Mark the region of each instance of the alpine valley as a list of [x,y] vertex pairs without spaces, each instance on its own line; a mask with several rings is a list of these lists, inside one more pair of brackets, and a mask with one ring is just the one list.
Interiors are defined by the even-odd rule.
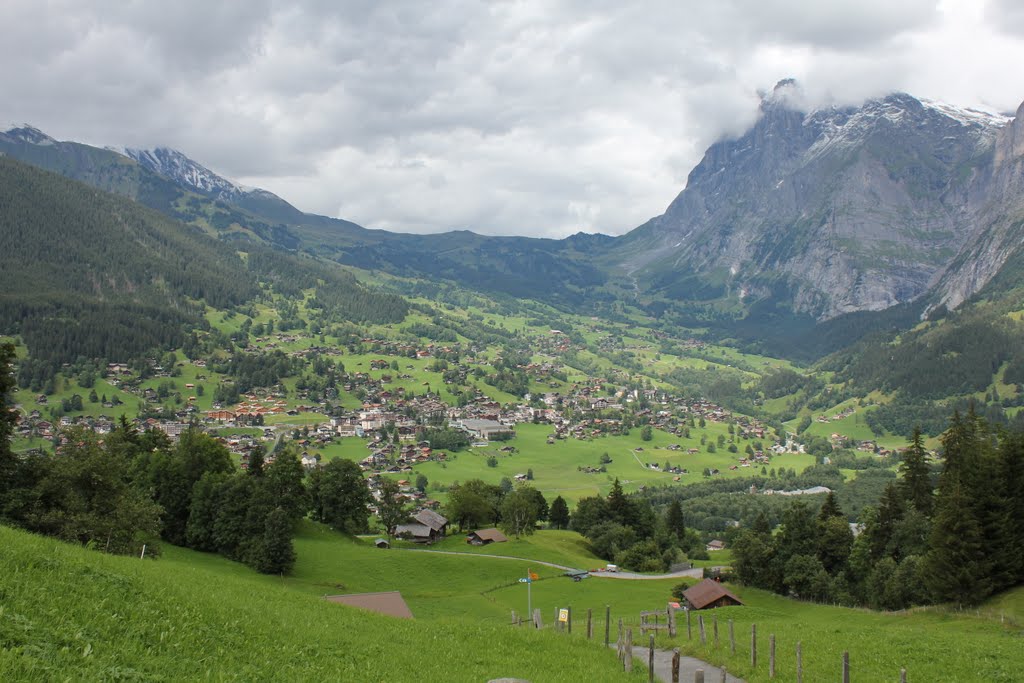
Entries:
[[[809,680],[831,678],[840,645],[820,625],[849,619],[868,678],[880,681],[911,661],[914,680],[998,678],[1019,653],[1024,544],[1024,135],[1024,104],[1014,116],[968,109],[896,93],[852,106],[807,107],[798,84],[787,79],[762,96],[758,120],[742,136],[713,143],[664,213],[618,237],[579,233],[561,240],[484,236],[467,230],[425,235],[388,232],[302,211],[269,191],[241,186],[174,149],[103,148],[56,139],[26,123],[0,132],[0,369],[0,400],[0,514],[5,524],[118,554],[163,553],[160,562],[138,574],[123,557],[98,560],[2,526],[0,538],[18,552],[0,556],[0,675],[46,679],[75,666],[84,678],[159,677],[273,679],[274,666],[295,680],[337,677],[340,670],[296,640],[292,655],[248,669],[222,646],[223,669],[196,668],[170,650],[199,647],[180,632],[152,634],[140,606],[119,603],[108,610],[129,616],[135,645],[118,654],[119,626],[81,602],[69,608],[78,633],[41,646],[45,618],[65,608],[20,577],[45,576],[56,586],[81,579],[100,604],[107,583],[147,596],[144,603],[220,629],[217,599],[254,593],[297,634],[323,626],[370,634],[347,663],[347,680],[377,680],[382,670],[373,636],[416,649],[427,632],[324,609],[324,591],[374,593],[401,587],[412,611],[483,652],[521,603],[521,587],[487,561],[465,573],[462,557],[377,551],[372,542],[408,549],[425,540],[451,551],[478,552],[445,532],[501,529],[510,537],[504,553],[545,565],[536,597],[545,614],[580,597],[633,614],[681,596],[682,564],[739,579],[752,605],[728,616],[808,643]],[[527,673],[542,681],[565,655],[584,661],[588,679],[616,679],[620,671],[577,642],[568,654],[540,635],[519,628],[501,665],[510,671],[538,652]],[[717,642],[689,641],[665,641],[755,681],[768,674]],[[570,565],[673,574],[658,581],[557,580]],[[431,661],[428,677],[486,681],[486,660],[470,658],[459,670]],[[936,637],[926,648],[894,644],[906,621],[914,618]],[[260,619],[249,605],[235,620],[241,647],[275,635],[244,631]],[[937,611],[884,616],[811,602],[899,610],[921,604]],[[976,625],[935,605],[980,605]],[[956,563],[943,554],[947,538],[961,538]],[[399,666],[378,679],[418,680]],[[488,624],[479,631],[458,621],[467,614]],[[975,653],[966,674],[958,646]]]

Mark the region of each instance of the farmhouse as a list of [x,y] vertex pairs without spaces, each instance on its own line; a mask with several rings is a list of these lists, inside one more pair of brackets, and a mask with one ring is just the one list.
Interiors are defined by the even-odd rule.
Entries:
[[703,581],[684,591],[683,595],[686,605],[690,609],[697,610],[744,604],[740,600],[720,583],[711,579],[704,579]]
[[507,542],[507,538],[502,532],[495,528],[489,528],[487,529],[482,529],[471,532],[467,537],[467,543],[478,546],[493,543]]
[[413,516],[413,522],[399,525],[395,528],[394,535],[400,537],[405,537],[414,542],[431,544],[443,538],[446,534],[448,520],[439,514],[431,510],[421,510]]

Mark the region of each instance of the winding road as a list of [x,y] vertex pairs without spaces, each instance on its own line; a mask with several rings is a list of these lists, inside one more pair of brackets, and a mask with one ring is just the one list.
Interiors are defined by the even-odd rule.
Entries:
[[[590,577],[633,580],[654,580],[680,578],[701,578],[704,572],[700,567],[671,573],[653,575],[628,572],[607,572],[603,571],[595,572],[590,572]],[[475,557],[480,557],[527,562],[573,572],[580,571],[580,569],[543,561],[535,560],[528,558],[490,554],[435,550],[412,548],[398,548],[394,550]]]

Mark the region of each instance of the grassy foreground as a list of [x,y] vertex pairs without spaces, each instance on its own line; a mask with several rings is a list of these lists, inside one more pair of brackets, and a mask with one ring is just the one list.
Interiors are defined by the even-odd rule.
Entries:
[[[1024,650],[1024,631],[1007,618],[993,618],[998,608],[960,613],[940,608],[923,608],[901,613],[885,613],[804,603],[750,588],[732,587],[747,605],[718,609],[719,644],[714,645],[712,612],[694,613],[692,620],[693,640],[688,640],[684,620],[675,641],[658,639],[662,647],[680,647],[683,652],[728,667],[729,671],[752,682],[769,680],[769,635],[776,635],[776,680],[795,681],[797,642],[802,644],[804,681],[840,680],[843,651],[849,651],[851,676],[854,681],[899,681],[900,668],[906,668],[909,681],[1003,682],[1020,681]],[[994,599],[1002,602],[1003,612],[1012,613],[1011,605],[1020,605],[1023,587]],[[758,643],[757,667],[751,666],[751,624],[757,625]],[[696,614],[703,614],[707,633],[707,645],[700,644]],[[728,621],[733,619],[736,638],[736,655],[729,653]]]
[[[327,603],[278,579],[262,577],[224,561],[183,562],[177,550],[158,562],[110,556],[0,526],[0,680],[212,680],[483,681],[509,675],[535,681],[624,680],[613,652],[579,639],[559,638],[551,633],[509,627],[474,619],[397,620]],[[633,679],[647,678],[637,670]]]

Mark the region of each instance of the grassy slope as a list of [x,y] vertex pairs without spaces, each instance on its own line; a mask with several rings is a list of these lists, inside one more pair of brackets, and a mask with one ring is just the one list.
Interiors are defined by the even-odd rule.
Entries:
[[[289,589],[290,581],[257,576],[241,567],[215,558],[175,550],[158,562],[108,556],[0,527],[0,597],[0,680],[226,680],[477,681],[512,675],[535,681],[621,680],[614,653],[579,639],[557,639],[553,634],[486,623],[477,618],[425,622],[396,620],[324,602],[311,594]],[[429,575],[430,566],[415,567],[417,581]],[[310,551],[310,540],[305,538],[304,555]],[[360,572],[359,565],[346,568],[346,572]],[[380,574],[375,566],[367,575]]]
[[[775,633],[777,653],[777,676],[783,680],[792,680],[795,674],[795,650],[797,642],[802,642],[804,680],[817,681],[840,679],[842,652],[850,652],[852,679],[866,681],[898,680],[900,668],[905,666],[910,681],[1020,681],[1019,665],[1024,659],[1024,641],[1018,628],[1002,625],[995,619],[944,612],[940,609],[922,609],[904,613],[883,613],[802,603],[754,589],[739,588],[735,591],[747,602],[747,606],[726,608],[717,611],[722,639],[717,649],[709,635],[707,647],[700,646],[695,618],[693,641],[687,641],[685,628],[681,628],[678,641],[686,653],[728,666],[729,671],[750,681],[768,680],[768,636]],[[756,624],[758,633],[758,666],[756,671],[750,667],[750,642],[751,624]],[[738,654],[730,657],[726,623],[734,619]]]

